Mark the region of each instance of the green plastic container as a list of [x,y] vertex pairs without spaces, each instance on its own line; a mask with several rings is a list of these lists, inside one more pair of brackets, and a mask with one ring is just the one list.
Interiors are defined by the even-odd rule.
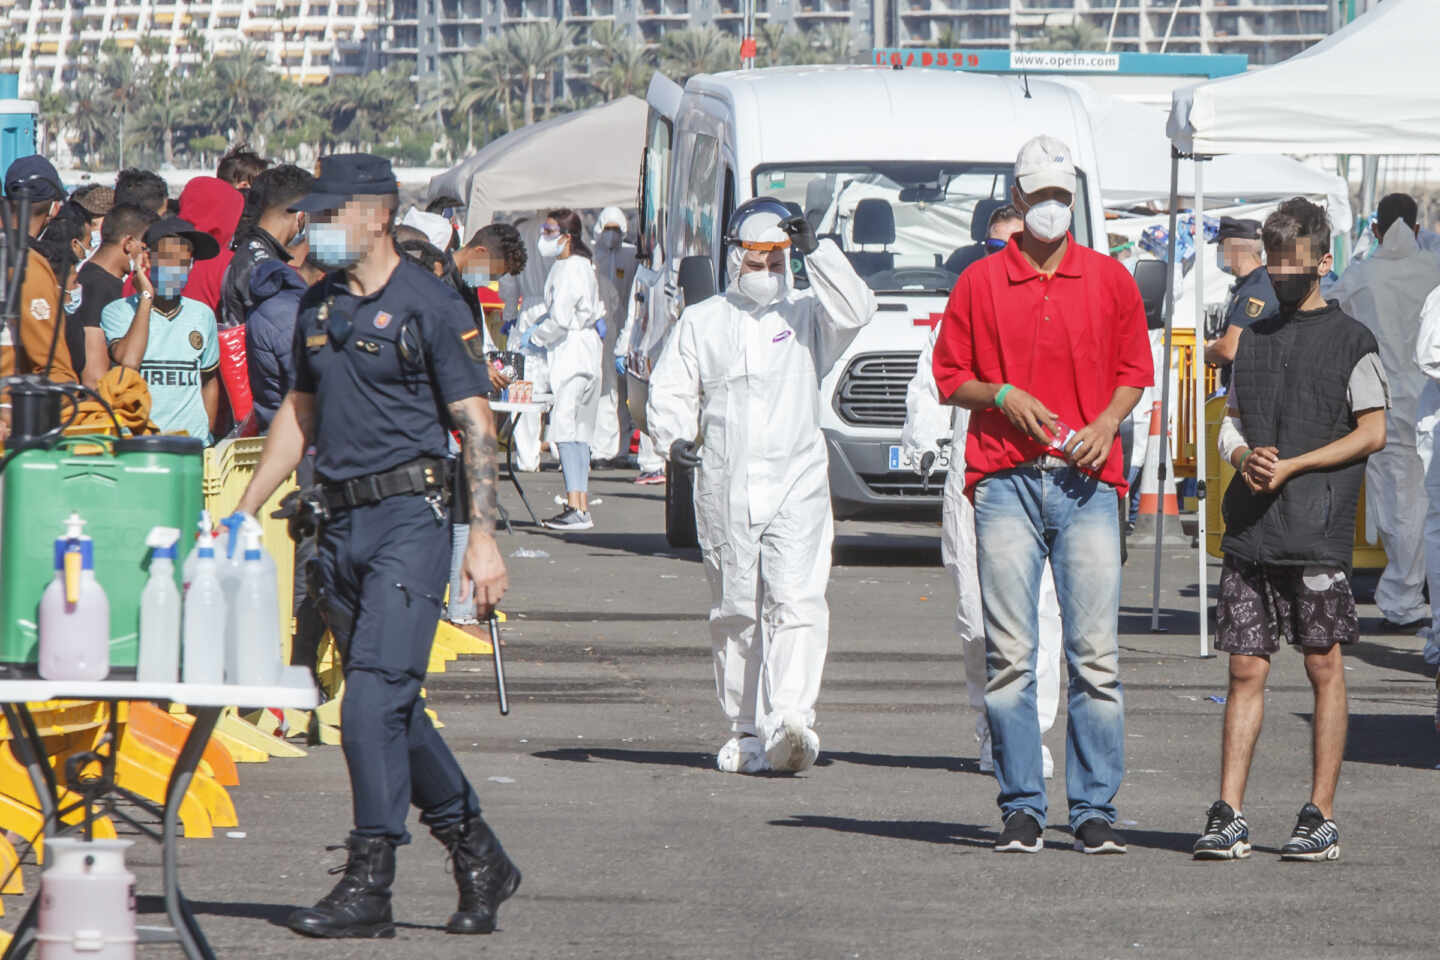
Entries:
[[20,451],[3,474],[3,528],[0,538],[0,673],[11,676],[32,676],[38,655],[37,609],[43,591],[53,577],[53,540],[63,533],[65,517],[77,512],[86,522],[85,533],[93,539],[96,577],[110,601],[110,676],[133,676],[138,660],[139,599],[148,574],[147,534],[156,525],[181,529],[176,571],[178,587],[184,558],[193,547],[193,531],[203,504],[203,441],[197,438],[158,436],[117,439],[106,436],[64,437],[54,448]]

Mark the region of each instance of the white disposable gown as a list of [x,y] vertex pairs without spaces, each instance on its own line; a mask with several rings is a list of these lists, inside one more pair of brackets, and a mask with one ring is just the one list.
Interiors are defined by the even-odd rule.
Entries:
[[712,594],[710,622],[717,691],[731,732],[771,738],[789,716],[812,726],[828,644],[828,608],[825,595],[830,570],[833,533],[826,446],[819,424],[821,380],[876,311],[875,297],[833,241],[825,240],[807,260],[811,288],[791,291],[762,309],[734,289],[687,308],[670,334],[651,376],[646,423],[662,455],[678,440],[700,440],[701,466],[696,470],[694,500],[700,542]]
[[[628,452],[628,429],[629,419],[619,402],[619,380],[614,365],[616,346],[627,320],[636,267],[636,247],[623,241],[614,247],[608,246],[606,236],[602,233],[597,239],[594,264],[607,328],[602,349],[602,375],[594,436],[591,445],[591,459],[608,460]],[[618,219],[623,223],[623,216],[616,208],[607,208],[597,223],[606,223]]]
[[[533,218],[517,225],[527,249],[527,265],[517,279],[518,294],[514,325],[507,342],[516,343],[522,333],[540,321],[546,314],[545,291],[549,267],[554,261],[541,257],[536,244],[544,219]],[[512,442],[515,446],[515,467],[521,471],[534,472],[540,468],[542,414],[529,413],[520,415],[516,421]],[[525,359],[525,379],[532,384],[535,395],[549,394],[551,390],[545,348],[533,344],[522,352]]]
[[1415,355],[1415,361],[1427,379],[1421,391],[1417,412],[1417,451],[1423,467],[1427,506],[1423,525],[1425,553],[1431,605],[1431,633],[1425,656],[1430,663],[1440,663],[1440,459],[1435,455],[1440,446],[1440,288],[1430,294],[1423,305]]
[[603,311],[599,295],[594,267],[589,259],[577,254],[554,262],[546,281],[545,292],[546,315],[535,325],[531,338],[532,344],[545,348],[548,371],[555,398],[551,412],[548,439],[552,443],[575,442],[590,443],[595,425],[601,369],[601,340],[595,326]]
[[[649,326],[652,312],[661,308],[659,304],[631,295],[627,305],[626,321],[614,346],[614,356],[627,358],[632,369],[642,369],[647,360],[642,350],[642,343]],[[637,464],[641,475],[662,472],[666,464],[655,448],[655,442],[649,433],[641,433],[637,455]],[[660,270],[660,253],[657,248],[654,255],[655,264],[637,264],[632,288],[633,292],[647,291],[652,294],[659,290]]]
[[1370,457],[1366,472],[1367,505],[1371,508],[1389,561],[1375,591],[1375,602],[1387,620],[1404,625],[1430,616],[1422,592],[1425,577],[1424,526],[1427,505],[1424,467],[1417,453],[1416,410],[1426,377],[1415,360],[1422,304],[1440,282],[1440,264],[1417,245],[1413,230],[1398,218],[1385,234],[1380,248],[1368,259],[1350,266],[1330,293],[1344,311],[1367,326],[1377,338],[1382,366],[1390,386],[1392,405],[1386,416],[1387,440],[1385,448]]
[[[983,744],[988,737],[989,729],[984,700],[986,681],[986,646],[977,561],[973,503],[964,494],[965,452],[970,412],[966,408],[941,405],[932,371],[933,349],[941,326],[937,324],[918,360],[917,372],[907,387],[905,423],[901,442],[917,463],[926,452],[940,456],[942,438],[950,438],[949,452],[951,458],[943,490],[941,550],[942,563],[954,578],[957,591],[956,626],[963,648],[968,699],[975,713],[976,740]],[[1053,726],[1058,709],[1062,634],[1059,605],[1049,563],[1045,565],[1038,598],[1039,630],[1035,676],[1038,719],[1042,734]]]

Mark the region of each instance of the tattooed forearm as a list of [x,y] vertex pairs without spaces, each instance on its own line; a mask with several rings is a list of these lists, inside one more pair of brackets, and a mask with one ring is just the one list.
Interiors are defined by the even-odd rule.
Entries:
[[493,421],[486,402],[476,397],[450,405],[450,411],[454,422],[462,437],[462,450],[468,487],[472,530],[493,535],[498,517],[498,469],[497,442]]

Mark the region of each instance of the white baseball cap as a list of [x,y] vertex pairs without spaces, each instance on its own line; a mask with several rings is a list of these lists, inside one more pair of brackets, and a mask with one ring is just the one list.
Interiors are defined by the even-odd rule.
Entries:
[[1070,150],[1067,145],[1058,139],[1047,135],[1040,135],[1026,142],[1019,151],[1014,170],[1015,179],[1021,191],[1028,194],[1047,188],[1058,187],[1075,194],[1077,185],[1077,177]]

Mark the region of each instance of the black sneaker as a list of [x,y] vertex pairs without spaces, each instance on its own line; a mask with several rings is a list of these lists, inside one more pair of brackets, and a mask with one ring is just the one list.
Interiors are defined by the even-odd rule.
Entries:
[[1325,818],[1322,812],[1313,803],[1307,803],[1301,809],[1296,826],[1289,841],[1281,848],[1281,859],[1291,861],[1309,861],[1313,862],[1338,860],[1340,852],[1338,825],[1332,820]]
[[1128,850],[1123,840],[1113,829],[1110,823],[1100,817],[1094,817],[1083,822],[1075,831],[1075,849],[1089,855],[1110,854],[1125,854]]
[[542,522],[543,526],[549,529],[567,531],[583,531],[592,529],[594,525],[591,516],[588,512],[579,511],[567,505],[562,512],[553,518]]
[[1247,858],[1252,849],[1249,839],[1248,824],[1244,817],[1223,801],[1217,800],[1208,811],[1205,830],[1195,843],[1193,849],[1194,858],[1198,860],[1235,860]]
[[1028,813],[1017,812],[1012,814],[1006,819],[1004,828],[994,847],[996,853],[1039,853],[1043,846],[1042,829],[1038,821]]

